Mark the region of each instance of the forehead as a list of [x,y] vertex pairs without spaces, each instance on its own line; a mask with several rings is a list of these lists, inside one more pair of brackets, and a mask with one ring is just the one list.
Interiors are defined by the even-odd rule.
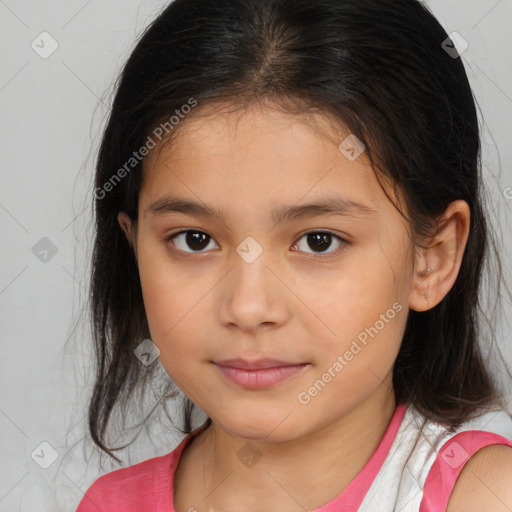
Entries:
[[179,195],[201,202],[224,206],[223,210],[229,210],[229,205],[242,207],[245,212],[259,212],[270,204],[301,203],[335,193],[351,201],[383,208],[382,201],[388,201],[379,184],[364,152],[355,160],[349,160],[339,148],[340,143],[351,133],[320,114],[290,114],[278,108],[258,106],[241,110],[219,110],[219,106],[200,109],[184,120],[172,138],[166,144],[157,146],[147,157],[144,166],[144,182],[141,194],[141,205],[145,208],[166,194]]
[[151,152],[145,162],[145,168],[161,169],[162,157],[166,160],[179,160],[204,157],[207,153],[219,157],[236,157],[238,153],[246,155],[256,149],[260,160],[266,156],[286,158],[288,154],[287,149],[293,149],[297,154],[304,151],[303,144],[311,145],[326,144],[336,145],[348,134],[347,129],[335,121],[317,113],[291,113],[283,110],[281,106],[270,103],[265,105],[258,104],[242,107],[221,104],[200,106],[179,122],[167,138],[157,145],[156,150]]

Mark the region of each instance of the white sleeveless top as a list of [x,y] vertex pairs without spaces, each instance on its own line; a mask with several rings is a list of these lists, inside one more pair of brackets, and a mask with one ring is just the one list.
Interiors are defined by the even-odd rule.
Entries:
[[440,512],[445,511],[456,480],[463,468],[465,462],[481,448],[494,444],[504,444],[512,447],[512,418],[505,410],[489,411],[478,417],[468,420],[452,433],[447,432],[447,427],[426,420],[413,406],[409,405],[385,460],[358,509],[358,512]]

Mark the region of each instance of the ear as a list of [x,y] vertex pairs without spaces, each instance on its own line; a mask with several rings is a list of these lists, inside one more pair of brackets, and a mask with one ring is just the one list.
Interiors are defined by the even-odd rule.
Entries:
[[428,239],[427,247],[416,247],[413,282],[409,300],[409,307],[416,311],[425,311],[434,307],[442,300],[452,287],[458,275],[469,234],[470,220],[470,212],[468,204],[462,200],[458,200],[451,203],[438,220],[438,228],[435,234]]
[[136,234],[137,236],[136,224],[126,212],[120,211],[118,214],[118,221],[120,225],[126,236],[129,243],[132,247],[134,251],[136,257],[137,257],[137,253]]

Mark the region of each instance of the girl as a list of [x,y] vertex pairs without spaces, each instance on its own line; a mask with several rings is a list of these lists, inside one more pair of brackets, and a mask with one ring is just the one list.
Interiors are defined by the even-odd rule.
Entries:
[[169,453],[105,474],[92,484],[78,506],[78,512],[335,511],[500,511],[512,508],[512,421],[488,372],[480,349],[479,286],[489,244],[481,196],[478,120],[469,84],[456,46],[425,6],[414,0],[174,0],[146,30],[122,72],[98,157],[95,191],[96,227],[92,281],[92,303],[99,366],[88,417],[93,441],[114,458],[104,439],[113,406],[152,378],[156,356],[175,385],[208,419],[192,432],[188,409],[183,442]]

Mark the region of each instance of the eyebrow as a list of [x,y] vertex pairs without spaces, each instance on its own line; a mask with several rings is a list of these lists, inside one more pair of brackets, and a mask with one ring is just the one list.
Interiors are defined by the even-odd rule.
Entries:
[[[335,196],[330,196],[310,203],[291,205],[282,205],[271,210],[270,218],[274,223],[278,223],[294,219],[324,215],[355,216],[367,216],[378,213],[377,211],[368,206],[357,201]],[[203,204],[187,199],[166,196],[157,200],[144,210],[152,216],[162,216],[167,214],[178,213],[188,214],[199,217],[209,217],[217,219],[226,224],[227,213],[222,209],[216,210],[207,204]]]

